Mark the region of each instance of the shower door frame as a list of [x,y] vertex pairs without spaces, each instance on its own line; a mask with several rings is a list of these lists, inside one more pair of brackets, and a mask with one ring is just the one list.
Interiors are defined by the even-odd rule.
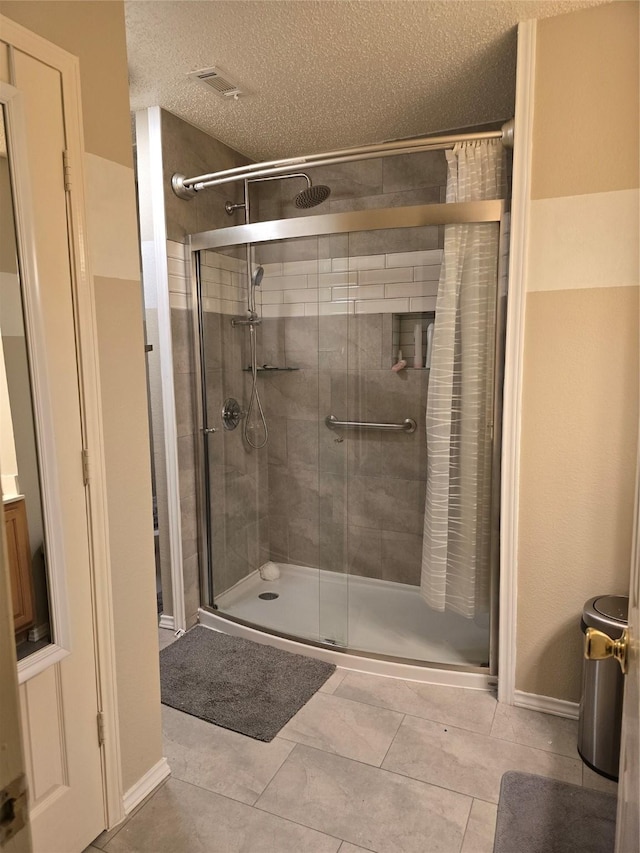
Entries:
[[[501,459],[501,434],[505,344],[507,289],[502,248],[505,244],[505,214],[508,206],[504,199],[497,200],[432,204],[297,217],[231,226],[190,235],[188,241],[195,372],[196,476],[201,608],[226,621],[272,636],[337,653],[439,670],[497,676],[498,668]],[[303,237],[426,226],[458,224],[480,224],[493,222],[499,225],[498,254],[496,261],[497,285],[494,347],[495,363],[493,386],[491,492],[489,667],[415,660],[331,645],[268,628],[219,611],[214,602],[214,584],[213,569],[215,557],[211,532],[211,488],[209,474],[208,438],[212,431],[206,417],[206,374],[204,370],[204,335],[199,252],[219,248],[229,248]]]

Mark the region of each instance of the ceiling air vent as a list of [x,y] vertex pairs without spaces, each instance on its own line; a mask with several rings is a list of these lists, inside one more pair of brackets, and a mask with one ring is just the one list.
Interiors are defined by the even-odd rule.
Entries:
[[219,69],[214,67],[210,67],[189,73],[187,76],[193,80],[199,81],[212,89],[218,94],[227,98],[237,99],[242,93],[239,87],[234,83]]

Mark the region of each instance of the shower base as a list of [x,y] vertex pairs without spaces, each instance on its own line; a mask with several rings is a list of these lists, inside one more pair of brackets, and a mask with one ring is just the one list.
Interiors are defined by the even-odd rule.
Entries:
[[[475,622],[453,614],[433,611],[426,604],[415,586],[279,563],[280,577],[277,581],[264,581],[256,571],[216,598],[217,612],[284,634],[315,642],[329,643],[354,652],[455,667],[487,666],[489,641],[488,616]],[[215,628],[203,615],[201,610],[201,622]],[[275,593],[277,597],[259,598],[265,593]]]

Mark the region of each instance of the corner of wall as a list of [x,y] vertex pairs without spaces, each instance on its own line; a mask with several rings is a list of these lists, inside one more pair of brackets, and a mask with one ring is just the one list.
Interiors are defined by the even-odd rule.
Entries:
[[[516,693],[523,696],[549,697],[549,701],[576,702],[580,693],[581,653],[580,614],[585,599],[601,593],[622,593],[627,589],[630,557],[638,400],[638,170],[637,166],[638,52],[637,4],[612,3],[544,20],[538,27],[535,76],[535,104],[529,222],[520,239],[528,244],[522,391],[517,548],[518,595]],[[611,133],[601,134],[603,124],[614,133],[616,150],[612,150]],[[572,58],[570,73],[565,73],[569,53]]]

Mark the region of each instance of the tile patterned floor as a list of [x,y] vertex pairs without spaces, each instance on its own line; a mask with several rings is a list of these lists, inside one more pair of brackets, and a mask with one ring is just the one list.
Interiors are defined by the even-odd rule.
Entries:
[[[100,836],[89,850],[107,853],[355,853],[492,853],[500,778],[507,769],[537,773],[602,790],[615,790],[616,786],[584,767],[576,752],[577,722],[501,705],[488,693],[421,684],[338,670],[268,745],[163,706],[165,751],[173,776],[119,827]],[[161,631],[161,647],[172,641],[171,632]]]

